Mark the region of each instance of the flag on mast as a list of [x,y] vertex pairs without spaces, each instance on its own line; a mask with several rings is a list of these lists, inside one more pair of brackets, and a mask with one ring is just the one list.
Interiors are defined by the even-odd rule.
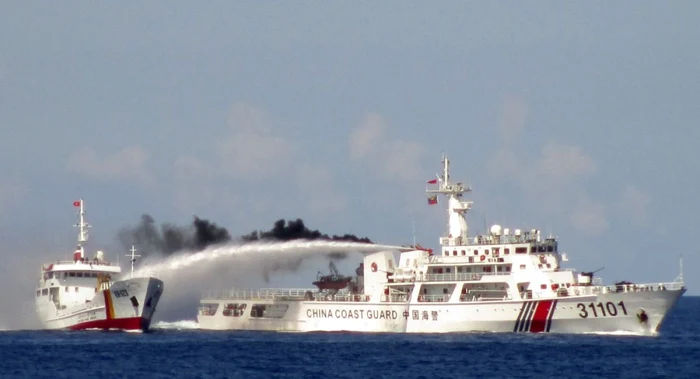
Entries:
[[81,202],[79,199],[78,201],[74,201],[73,204],[76,207],[80,207],[81,203]]
[[437,184],[437,179],[433,179],[426,182],[429,184]]
[[438,199],[437,195],[433,195],[429,197],[428,198],[428,203],[429,205],[433,205],[438,204]]

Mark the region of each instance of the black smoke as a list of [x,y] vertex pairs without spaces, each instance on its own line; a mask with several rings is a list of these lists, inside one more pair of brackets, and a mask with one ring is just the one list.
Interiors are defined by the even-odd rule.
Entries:
[[[266,231],[254,231],[239,238],[243,241],[248,242],[263,240],[272,241],[286,241],[302,239],[309,240],[346,241],[364,243],[373,243],[369,238],[365,237],[360,238],[352,234],[345,234],[341,236],[335,235],[331,236],[324,234],[317,230],[311,230],[305,226],[304,221],[300,219],[287,221],[280,219],[274,223],[273,229]],[[328,253],[329,257],[336,259],[343,259],[347,255],[344,253]]]
[[137,227],[124,227],[118,234],[118,239],[127,251],[133,244],[144,257],[151,254],[158,254],[168,256],[180,251],[200,251],[210,245],[228,242],[232,240],[227,230],[207,220],[195,216],[190,226],[179,226],[169,223],[165,223],[158,227],[151,215],[143,214]]
[[[246,235],[241,236],[239,239],[245,242],[266,241],[279,241],[284,242],[294,240],[315,240],[338,241],[345,241],[363,243],[373,243],[369,238],[365,237],[360,238],[352,234],[336,235],[331,236],[324,234],[317,230],[312,230],[306,227],[303,220],[299,219],[286,221],[281,219],[274,223],[273,228],[268,231],[254,231]],[[263,275],[266,282],[269,281],[269,277],[270,273],[283,270],[288,271],[296,271],[302,264],[304,258],[299,257],[282,260],[276,260],[267,262],[263,268]],[[347,253],[341,252],[333,252],[325,255],[332,260],[341,260],[347,257]]]
[[[150,215],[144,214],[136,227],[124,227],[118,234],[118,238],[126,251],[133,245],[140,251],[143,256],[155,253],[168,256],[181,251],[188,251],[193,252],[200,251],[211,245],[229,242],[233,240],[228,230],[208,220],[195,216],[191,224],[187,226],[179,226],[168,222],[158,226]],[[235,239],[240,242],[245,243],[264,241],[279,241],[283,242],[302,239],[309,240],[344,241],[363,243],[373,243],[369,238],[365,237],[360,238],[352,234],[336,235],[330,236],[317,230],[312,230],[307,227],[302,219],[291,220],[287,221],[280,219],[274,223],[272,229],[265,231],[254,231]],[[347,253],[328,253],[330,259],[344,259]],[[288,267],[295,269],[302,263],[299,261],[296,267]]]

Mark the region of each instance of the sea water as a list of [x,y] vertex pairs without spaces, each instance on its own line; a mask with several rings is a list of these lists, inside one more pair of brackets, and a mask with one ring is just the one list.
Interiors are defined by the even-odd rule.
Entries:
[[559,334],[466,333],[444,334],[281,333],[269,332],[210,331],[198,330],[196,321],[156,322],[149,333],[86,331],[77,332],[20,330],[0,332],[0,377],[7,378],[331,378],[615,378],[696,378],[700,372],[700,298],[684,296],[670,313],[658,336],[648,337],[618,333],[577,335]]

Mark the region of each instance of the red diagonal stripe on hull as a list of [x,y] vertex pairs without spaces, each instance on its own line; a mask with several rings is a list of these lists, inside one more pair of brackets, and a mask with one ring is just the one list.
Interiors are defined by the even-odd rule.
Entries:
[[149,325],[149,321],[141,317],[132,317],[130,318],[120,318],[104,320],[97,320],[89,321],[70,326],[69,329],[73,330],[96,329],[109,329],[132,330],[147,330]]
[[545,300],[537,303],[537,305],[531,322],[530,331],[531,332],[535,333],[544,331],[546,326],[547,319],[553,300]]

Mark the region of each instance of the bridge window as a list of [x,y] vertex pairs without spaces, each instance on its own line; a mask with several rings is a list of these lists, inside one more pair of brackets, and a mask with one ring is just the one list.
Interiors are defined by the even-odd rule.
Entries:
[[510,252],[509,248],[505,248],[504,250],[504,254],[506,255],[510,254]]
[[81,272],[77,272],[76,276],[79,277],[83,277],[83,273]]
[[71,277],[75,277],[76,275],[76,273],[74,272],[70,272],[69,275]]
[[527,253],[527,248],[525,247],[517,247],[515,251],[516,254],[522,254]]
[[446,274],[447,273],[450,273],[451,271],[451,267],[450,269],[449,267],[445,269]]
[[67,285],[65,288],[65,292],[69,292],[69,288]]
[[521,264],[520,267],[521,270],[523,270],[527,267],[526,266],[525,264]]
[[41,291],[39,290],[36,291],[36,295],[38,298],[41,294]]
[[461,255],[464,256],[466,255],[466,251],[465,250],[461,250]]
[[453,252],[453,256],[457,256],[457,250],[454,250]]
[[48,295],[48,289],[44,288],[46,289],[42,289],[41,291],[41,295],[44,296]]
[[541,289],[546,289],[547,287],[547,285],[545,284],[541,284]]
[[538,251],[537,250],[536,246],[532,246],[530,251],[534,253],[534,252]]
[[478,251],[476,248],[473,252],[475,256],[478,255]]
[[282,318],[286,312],[288,308],[288,304],[254,304],[251,308],[250,316],[254,318]]
[[485,255],[489,255],[489,251],[487,248],[485,251]]
[[552,252],[554,251],[554,247],[550,245],[551,246],[547,246],[547,250],[548,252]]
[[75,287],[75,292],[78,292],[79,288],[77,287]]

